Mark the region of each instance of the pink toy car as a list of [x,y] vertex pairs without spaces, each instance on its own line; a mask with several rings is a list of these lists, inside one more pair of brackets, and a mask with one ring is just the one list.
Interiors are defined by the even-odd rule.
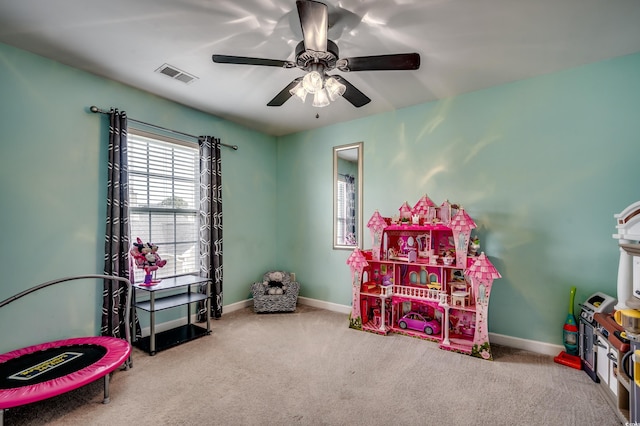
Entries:
[[433,319],[427,319],[421,315],[415,312],[409,312],[401,318],[398,322],[399,327],[403,329],[409,329],[423,332],[428,335],[440,333],[440,324],[437,320]]

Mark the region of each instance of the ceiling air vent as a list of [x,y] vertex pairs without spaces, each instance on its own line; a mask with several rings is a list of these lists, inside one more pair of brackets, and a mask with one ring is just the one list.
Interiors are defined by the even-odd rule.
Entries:
[[171,65],[165,63],[154,71],[163,74],[169,77],[187,84],[191,83],[198,78],[175,67]]

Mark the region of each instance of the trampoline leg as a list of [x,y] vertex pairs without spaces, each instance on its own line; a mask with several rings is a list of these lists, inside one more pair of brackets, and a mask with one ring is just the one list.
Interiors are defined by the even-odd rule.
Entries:
[[110,374],[108,374],[104,376],[104,395],[103,404],[107,404],[110,402],[109,387],[109,380]]
[[0,409],[0,426],[4,425],[3,424],[3,419],[4,409]]

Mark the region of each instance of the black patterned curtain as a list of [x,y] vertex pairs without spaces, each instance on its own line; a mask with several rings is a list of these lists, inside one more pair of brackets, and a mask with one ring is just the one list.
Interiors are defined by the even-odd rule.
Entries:
[[[223,258],[222,247],[223,243],[222,228],[222,194],[220,144],[220,140],[209,136],[203,136],[199,138],[200,160],[200,233],[199,237],[200,243],[200,276],[211,279],[211,317],[218,319],[222,316],[223,292],[223,267],[222,262]],[[206,320],[204,305],[199,308],[198,321]]]
[[[128,215],[127,121],[126,112],[120,112],[116,109],[111,109],[109,116],[110,123],[109,129],[107,199],[107,206],[105,244],[105,259],[104,274],[127,278],[131,276],[128,254],[130,247],[130,233]],[[125,329],[126,287],[122,283],[110,280],[104,280],[101,334],[115,337],[126,338]],[[139,325],[134,314],[130,319],[136,323],[136,335],[139,335]]]

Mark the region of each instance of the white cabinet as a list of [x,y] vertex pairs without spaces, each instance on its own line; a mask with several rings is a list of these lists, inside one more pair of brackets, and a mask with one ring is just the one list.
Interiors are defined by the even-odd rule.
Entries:
[[618,381],[617,377],[618,359],[619,354],[616,348],[611,345],[607,339],[600,332],[596,331],[595,335],[596,335],[594,344],[596,348],[597,364],[597,374],[603,383],[607,385],[614,396],[617,396],[618,392]]
[[618,363],[618,351],[614,347],[610,347],[607,356],[609,360],[609,385],[610,389],[614,395],[618,396],[618,381],[617,377]]

